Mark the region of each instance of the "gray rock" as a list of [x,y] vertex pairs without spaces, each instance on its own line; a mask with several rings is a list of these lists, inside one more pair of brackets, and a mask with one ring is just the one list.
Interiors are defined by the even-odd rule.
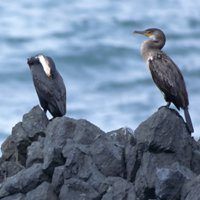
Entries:
[[133,176],[130,180],[135,181],[135,185],[136,193],[141,200],[147,198],[147,196],[152,199],[155,198],[155,188],[156,168],[167,168],[175,162],[177,162],[185,167],[190,168],[192,157],[192,143],[194,142],[187,130],[187,129],[183,120],[176,111],[166,108],[161,108],[154,114],[148,119],[139,126],[135,131],[135,135],[137,142],[136,146],[133,148],[135,157],[131,158],[134,167],[131,171]]
[[193,140],[190,136],[188,132],[185,124],[182,118],[175,110],[169,109],[164,107],[160,109],[144,122],[140,124],[140,125],[135,131],[135,136],[139,143],[141,142],[146,144],[148,147],[148,151],[154,153],[176,153],[176,160],[185,165],[189,167],[192,155],[192,146]]
[[2,198],[0,199],[3,200],[25,200],[25,195],[21,193],[17,193],[19,194],[16,194]]
[[26,167],[28,167],[32,166],[33,163],[42,163],[43,161],[43,152],[44,142],[44,138],[39,136],[38,141],[32,142],[32,143],[27,149],[27,154]]
[[[64,148],[63,151],[65,153],[63,153],[66,158],[64,175],[65,179],[68,179],[73,177],[77,177],[81,178],[86,179],[90,176],[91,173],[90,168],[91,160],[89,160],[88,156],[79,148],[79,144],[75,143],[70,143],[68,142]],[[88,168],[89,167],[89,170]]]
[[6,181],[6,178],[10,177],[16,174],[23,169],[24,169],[24,167],[16,162],[14,161],[5,161],[1,163],[0,166],[0,178],[1,176],[0,182],[4,181],[5,179]]
[[65,164],[65,171],[64,176],[66,179],[74,177],[88,178],[91,172],[87,169],[88,170],[83,169],[85,168],[84,165],[86,165],[88,166],[85,156],[86,156],[84,152],[82,152],[78,147],[77,149],[77,145],[73,145],[75,146],[71,146],[71,148],[68,148],[68,154],[66,148],[64,149],[65,153],[67,156]]
[[100,194],[92,187],[87,183],[85,181],[74,178],[70,178],[72,179],[65,180],[65,182],[61,189],[59,197],[60,200],[91,200],[100,199]]
[[173,163],[169,168],[173,169],[172,170],[180,172],[183,176],[185,180],[186,181],[194,179],[196,176],[196,174],[188,168],[182,165],[181,165],[177,162]]
[[94,163],[89,167],[89,165],[86,169],[85,167],[85,170],[89,169],[91,172],[89,178],[87,179],[87,183],[93,187],[98,193],[102,195],[107,191],[108,187],[108,183],[106,179],[106,175],[105,177],[98,169]]
[[188,183],[185,183],[182,189],[181,196],[181,200],[199,200],[200,198],[200,175],[198,176],[192,180],[187,182]]
[[100,172],[106,176],[122,176],[125,174],[123,174],[125,167],[124,157],[123,152],[123,148],[116,143],[116,142],[108,140],[106,136],[102,135],[91,145],[91,149],[90,149],[92,156],[92,158],[97,167],[100,171]]
[[184,182],[184,178],[182,174],[178,171],[166,168],[160,168],[162,169],[158,169],[157,168],[156,173],[155,190],[156,196],[160,198],[160,199],[171,200],[176,200],[180,199],[180,191],[182,186]]
[[29,146],[31,142],[29,138],[28,139],[28,134],[27,134],[22,126],[22,123],[20,122],[13,127],[12,131],[12,135],[9,136],[2,145],[1,147],[2,153],[2,159],[4,160],[11,161],[15,161],[24,166],[25,166],[27,150],[27,146]]
[[126,172],[126,177],[128,181],[134,182],[136,177],[136,174],[141,164],[142,157],[145,150],[145,144],[141,143],[138,144],[133,146],[134,145],[128,144],[125,148],[125,154]]
[[38,106],[36,106],[32,108],[31,111],[23,116],[22,125],[22,126],[27,133],[30,139],[35,140],[37,139],[39,135],[44,136],[45,136],[45,131],[49,121],[46,115],[42,109]]
[[198,149],[194,149],[192,153],[192,157],[191,166],[192,172],[193,170],[196,174],[200,174],[200,150]]
[[51,185],[51,184],[47,182],[43,182],[43,183],[38,186],[38,187],[31,191],[27,193],[25,200],[58,200],[58,198],[55,193],[54,190],[54,189]]
[[97,191],[101,194],[105,192],[107,189],[107,185],[105,181],[106,177],[100,172],[93,161],[91,157],[91,152],[89,146],[89,145],[78,144],[78,143],[72,140],[68,139],[66,144],[64,148],[63,149],[63,154],[65,158],[66,156],[66,161],[64,170],[63,174],[65,179],[74,178],[82,179],[86,181]]
[[85,144],[87,145],[93,143],[100,135],[105,134],[102,130],[93,124],[83,119],[81,119],[77,121],[77,125],[75,130],[74,133],[74,141],[75,141],[81,144]]
[[46,116],[42,110],[37,106],[32,109],[28,114],[24,115],[23,122],[18,123],[12,130],[12,134],[4,143],[2,147],[3,154],[0,160],[0,181],[4,181],[0,185],[0,198],[5,200],[14,199],[29,200],[34,199],[89,200],[136,200],[156,200],[161,199],[166,200],[170,199],[175,200],[194,200],[199,199],[200,179],[196,174],[200,174],[200,144],[193,139],[188,132],[184,121],[176,111],[166,108],[161,108],[154,114],[137,128],[133,134],[132,130],[128,128],[123,128],[109,132],[106,134],[96,126],[86,120],[76,120],[66,117],[55,118],[48,122]]
[[62,118],[56,118],[50,122],[47,128],[47,135],[44,142],[44,153],[45,151],[44,158],[44,162],[43,167],[48,175],[53,174],[53,171],[56,166],[63,165],[65,161],[65,160],[62,154],[62,149],[65,145],[67,141],[68,138],[72,138],[73,136],[76,125],[76,120],[70,118],[64,117],[60,117]]
[[118,142],[119,145],[125,146],[129,144],[131,144],[133,147],[136,143],[136,139],[134,138],[134,134],[133,130],[127,127],[123,127],[123,128],[118,129],[107,133],[106,136],[110,137],[111,140]]
[[133,184],[121,178],[117,177],[109,177],[108,179],[107,177],[108,184],[109,182],[109,187],[107,191],[103,196],[102,200],[136,200],[136,196]]
[[59,194],[60,192],[60,190],[62,186],[64,183],[64,174],[65,166],[59,166],[55,168],[54,171],[52,178],[52,185],[55,189],[56,194]]
[[42,166],[41,164],[34,164],[34,165],[27,169],[21,170],[20,172],[13,176],[8,178],[5,182],[3,182],[0,188],[0,198],[13,194],[21,192],[21,193],[25,193],[33,189],[42,182],[48,180],[48,177],[43,173]]

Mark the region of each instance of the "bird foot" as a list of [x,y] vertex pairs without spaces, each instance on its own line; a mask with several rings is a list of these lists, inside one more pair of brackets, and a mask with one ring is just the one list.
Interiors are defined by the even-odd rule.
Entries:
[[158,108],[159,111],[161,108],[169,108],[171,103],[169,101],[167,104]]

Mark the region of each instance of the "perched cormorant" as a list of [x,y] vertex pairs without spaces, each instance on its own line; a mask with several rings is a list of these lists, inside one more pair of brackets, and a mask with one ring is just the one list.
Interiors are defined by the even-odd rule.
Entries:
[[171,102],[175,105],[178,110],[183,109],[188,129],[190,133],[194,132],[192,122],[188,111],[188,107],[189,103],[188,96],[184,80],[180,70],[177,66],[167,54],[160,50],[164,47],[166,39],[164,33],[159,29],[155,28],[151,28],[143,31],[134,31],[134,33],[141,34],[150,38],[150,39],[143,42],[141,46],[141,53],[150,70],[152,78],[155,83],[164,95],[168,108]]
[[57,70],[54,61],[50,57],[43,55],[38,55],[27,59],[27,62],[29,66],[32,73],[32,76],[34,84],[40,103],[42,109],[43,107],[45,114],[47,110],[51,113],[54,118],[63,116],[66,112],[66,89],[63,80],[61,76]]

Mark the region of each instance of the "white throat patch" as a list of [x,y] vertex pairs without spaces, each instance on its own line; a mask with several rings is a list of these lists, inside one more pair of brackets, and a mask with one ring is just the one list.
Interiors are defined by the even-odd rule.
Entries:
[[48,77],[51,77],[51,69],[50,69],[48,61],[47,61],[43,55],[39,55],[38,57],[39,61],[41,64],[45,73]]
[[153,40],[156,40],[156,36],[155,35],[151,35],[149,38]]

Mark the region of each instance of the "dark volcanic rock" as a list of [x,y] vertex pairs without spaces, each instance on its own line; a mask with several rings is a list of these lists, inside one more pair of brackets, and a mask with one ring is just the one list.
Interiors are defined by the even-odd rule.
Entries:
[[44,182],[42,183],[35,189],[27,193],[25,200],[58,200],[58,198],[55,193],[54,190],[54,189],[51,185],[51,184],[47,182]]
[[44,142],[44,137],[39,136],[38,141],[36,141],[32,142],[32,143],[27,149],[27,154],[26,167],[28,167],[32,166],[33,163],[42,163],[43,161],[43,156],[44,158],[43,154]]
[[22,165],[25,166],[26,159],[27,153],[27,146],[29,146],[31,142],[27,134],[22,126],[22,123],[20,122],[14,126],[12,130],[12,135],[9,136],[2,145],[1,147],[2,153],[2,159],[8,161],[13,161],[17,162]]
[[16,174],[23,169],[24,169],[24,167],[16,162],[14,161],[3,161],[0,165],[0,172],[1,182],[5,180],[6,180],[6,178],[10,177]]
[[124,168],[125,170],[125,165],[123,151],[122,147],[118,145],[115,141],[109,140],[108,140],[106,136],[102,135],[91,145],[91,152],[93,160],[96,165],[101,172],[106,176],[123,176]]
[[48,122],[48,118],[47,118],[45,113],[44,112],[39,106],[34,106],[31,111],[23,116],[22,126],[27,133],[30,138],[34,140],[40,135],[43,136],[45,135],[45,130],[47,126]]
[[124,146],[124,147],[129,144],[134,145],[136,144],[136,140],[134,136],[134,132],[130,128],[124,127],[125,128],[120,128],[120,129],[109,132],[108,132],[106,136],[109,137],[110,137],[111,140],[114,141],[118,142],[120,146],[121,145]]
[[44,181],[48,180],[48,177],[43,173],[42,166],[41,164],[35,164],[29,168],[25,169],[21,171],[15,175],[11,177],[10,177],[4,182],[3,183],[0,188],[0,198],[7,196],[10,194],[20,193],[19,192],[25,193],[33,189],[39,184]]
[[21,193],[16,194],[12,195],[11,195],[7,197],[1,198],[1,200],[25,200],[25,195]]
[[184,182],[184,178],[182,174],[178,171],[166,168],[160,168],[162,169],[157,169],[156,174],[156,178],[155,185],[156,189],[155,190],[156,196],[160,198],[161,199],[171,200],[172,199],[177,200],[175,199],[180,199],[180,191],[182,186]]
[[117,177],[110,177],[106,179],[109,184],[109,187],[105,195],[104,194],[102,200],[125,200],[123,199],[130,200],[136,200],[136,196],[134,187],[132,183],[128,182],[125,180],[121,178]]
[[149,195],[151,199],[156,197],[155,188],[156,168],[166,168],[170,167],[173,163],[178,162],[179,164],[189,168],[192,161],[192,145],[194,141],[191,137],[187,130],[186,126],[183,120],[176,111],[164,107],[160,109],[153,115],[138,127],[135,132],[135,136],[137,140],[137,143],[133,150],[134,155],[132,163],[134,163],[135,169],[133,169],[135,178],[133,176],[132,180],[136,179],[135,180],[136,192],[140,199],[144,199]]
[[56,118],[49,123],[49,124],[46,131],[48,133],[44,141],[44,162],[43,167],[46,171],[48,174],[52,174],[55,167],[56,166],[63,165],[65,161],[65,160],[62,154],[62,149],[66,143],[67,139],[68,138],[72,138],[76,125],[76,120],[70,118],[62,117],[60,118]]
[[76,128],[74,132],[74,139],[77,143],[84,144],[90,144],[94,142],[100,135],[104,134],[104,132],[99,128],[86,120],[80,119],[81,120],[77,120],[77,123]]
[[55,168],[54,171],[52,179],[52,186],[54,187],[56,194],[59,194],[61,188],[64,182],[64,177],[63,173],[64,175],[65,166],[59,166]]
[[200,198],[200,175],[196,177],[192,180],[188,182],[184,185],[182,189],[181,200],[199,200]]
[[59,199],[62,200],[72,200],[89,199],[87,200],[92,199],[99,199],[99,194],[91,185],[86,182],[78,179],[72,178],[71,179],[65,180],[64,184],[61,189]]
[[1,147],[2,151],[2,156],[0,160],[0,199],[7,200],[37,200],[58,200],[126,200],[195,200],[200,199],[199,193],[200,187],[200,143],[195,141],[188,132],[185,123],[180,115],[174,110],[163,107],[142,123],[134,132],[129,128],[123,128],[106,133],[91,123],[84,119],[77,120],[66,117],[58,117],[49,121],[43,111],[37,106],[32,109],[29,113],[24,115],[23,122],[18,123],[12,130],[12,135],[8,137]]

